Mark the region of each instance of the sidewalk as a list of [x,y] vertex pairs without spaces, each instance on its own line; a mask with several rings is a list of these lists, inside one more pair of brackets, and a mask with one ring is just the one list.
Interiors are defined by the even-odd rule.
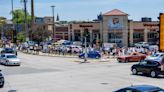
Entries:
[[30,53],[19,51],[17,52],[19,52],[27,54],[35,55],[44,56],[57,57],[72,58],[77,58],[79,56],[75,55],[65,55],[53,54],[45,53],[39,52],[39,54]]
[[110,57],[104,57],[106,58],[103,57],[99,59],[95,59],[87,58],[87,62],[84,62],[84,59],[81,59],[77,56],[79,55],[64,55],[52,54],[39,52],[39,54],[27,53],[28,52],[17,51],[19,52],[27,54],[35,55],[42,56],[55,57],[69,58],[73,58],[77,59],[72,61],[75,62],[84,63],[97,62],[106,62],[115,61],[116,59],[117,58],[113,58],[109,56]]

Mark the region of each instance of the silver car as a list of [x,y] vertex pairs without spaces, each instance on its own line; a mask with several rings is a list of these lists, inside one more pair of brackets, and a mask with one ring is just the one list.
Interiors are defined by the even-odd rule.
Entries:
[[20,58],[19,60],[15,54],[1,54],[1,58],[0,56],[1,59],[0,60],[1,64],[6,65],[16,65],[20,66],[21,62],[20,63]]

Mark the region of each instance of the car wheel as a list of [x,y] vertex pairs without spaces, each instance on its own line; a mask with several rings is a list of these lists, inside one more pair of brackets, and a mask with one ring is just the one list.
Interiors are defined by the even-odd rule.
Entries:
[[79,58],[83,59],[86,57],[82,56]]
[[118,62],[121,63],[121,60],[117,59]]
[[126,58],[125,63],[129,62],[128,58],[127,60]]
[[96,59],[99,59],[101,57],[97,56],[96,55]]
[[138,72],[136,68],[133,68],[132,70],[132,74],[135,75],[137,75]]
[[4,81],[1,86],[0,84],[0,88],[3,88],[4,86]]
[[157,74],[155,71],[151,71],[150,74],[151,77],[154,78],[158,75]]

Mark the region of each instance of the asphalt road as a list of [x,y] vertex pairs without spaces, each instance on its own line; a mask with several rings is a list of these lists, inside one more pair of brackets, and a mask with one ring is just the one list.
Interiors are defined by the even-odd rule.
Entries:
[[93,61],[90,63],[84,63],[74,62],[79,60],[76,58],[67,58],[57,57],[39,56],[20,53],[18,55],[22,62],[21,66],[12,67],[8,67],[0,65],[0,70],[1,68],[5,77],[5,84],[4,88],[0,89],[0,92],[11,92],[9,91],[18,92],[111,92],[123,87],[139,84],[146,84],[158,86],[162,88],[164,88],[164,77],[155,78],[151,78],[146,76],[132,75],[131,74],[130,68],[133,63],[119,63],[115,60],[114,59],[110,60],[107,62],[103,62]]

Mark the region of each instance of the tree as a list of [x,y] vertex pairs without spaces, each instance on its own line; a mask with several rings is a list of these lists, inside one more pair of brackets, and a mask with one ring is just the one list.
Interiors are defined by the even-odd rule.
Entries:
[[32,32],[32,37],[33,39],[31,40],[38,42],[44,41],[48,38],[50,34],[53,34],[51,32],[44,30],[44,26],[41,26],[37,28],[38,29]]
[[26,38],[25,37],[25,32],[20,32],[19,34],[18,32],[17,39],[18,40],[21,42],[24,42]]
[[[19,23],[20,24],[25,22],[25,14],[23,9],[17,9],[13,11],[13,19],[12,19],[14,23]],[[27,21],[30,22],[31,22],[31,15],[30,17],[29,13],[27,13]]]

